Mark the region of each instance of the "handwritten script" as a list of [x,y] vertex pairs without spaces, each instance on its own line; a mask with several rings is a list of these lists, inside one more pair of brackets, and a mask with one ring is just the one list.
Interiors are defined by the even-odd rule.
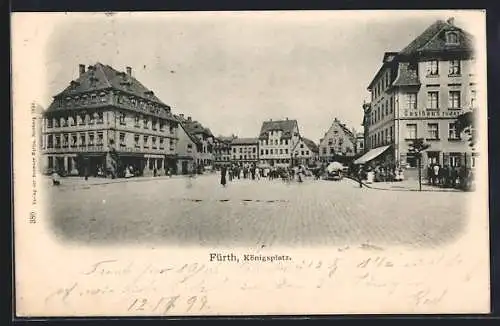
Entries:
[[[143,263],[110,259],[93,262],[72,278],[63,286],[58,286],[45,297],[45,305],[60,305],[69,306],[92,302],[101,306],[109,304],[119,308],[120,312],[125,315],[212,314],[225,309],[223,305],[234,298],[222,296],[221,293],[245,295],[249,301],[256,294],[270,294],[282,291],[298,295],[304,291],[308,293],[323,293],[331,290],[330,297],[332,302],[341,297],[343,293],[368,293],[381,302],[392,296],[402,298],[406,305],[422,309],[438,305],[449,296],[448,284],[441,282],[438,287],[432,281],[434,271],[460,271],[462,260],[459,254],[452,256],[442,256],[431,259],[407,259],[376,254],[354,259],[344,256],[313,260],[303,259],[260,265],[245,263],[235,265],[195,262],[177,265],[159,262],[155,263]],[[468,282],[471,278],[469,270],[459,282]]]

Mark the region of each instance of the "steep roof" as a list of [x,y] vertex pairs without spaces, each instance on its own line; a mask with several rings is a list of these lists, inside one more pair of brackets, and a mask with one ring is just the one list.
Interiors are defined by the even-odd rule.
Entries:
[[271,121],[273,120],[268,121],[264,121],[262,125],[259,138],[266,138],[268,133],[269,132],[275,130],[281,130],[283,134],[282,133],[282,138],[290,138],[293,136],[293,132],[294,128],[298,125],[297,120],[293,119],[291,120],[283,120]]
[[258,144],[258,138],[236,138],[232,140],[231,144],[234,145],[251,145]]
[[176,120],[183,126],[184,130],[192,135],[203,134],[210,137],[214,137],[210,129],[205,127],[199,122],[195,120],[187,119],[182,116],[178,115],[175,115]]
[[[402,50],[397,54],[401,56],[416,54],[423,52],[436,52],[452,50],[461,50],[470,51],[474,48],[472,35],[448,22],[442,20],[438,20],[427,28],[425,31],[416,38]],[[445,33],[447,31],[458,31],[459,43],[457,44],[446,44]]]
[[112,89],[119,90],[132,95],[155,102],[164,106],[167,106],[159,98],[155,96],[153,92],[142,84],[134,77],[124,72],[118,71],[108,65],[97,62],[95,65],[91,66],[80,76],[76,80],[72,81],[68,87],[54,97],[66,96],[67,95],[71,96],[83,93],[108,89]]
[[201,140],[194,136],[189,130],[183,123],[179,123],[179,126],[183,129],[186,134],[191,140],[191,141],[197,145],[202,145],[202,144]]
[[302,140],[307,147],[313,152],[319,152],[319,149],[316,143],[313,141],[307,138],[302,137]]
[[410,63],[408,62],[400,62],[399,64],[397,77],[396,78],[393,83],[394,86],[417,86],[421,85],[417,72],[417,68],[412,68]]

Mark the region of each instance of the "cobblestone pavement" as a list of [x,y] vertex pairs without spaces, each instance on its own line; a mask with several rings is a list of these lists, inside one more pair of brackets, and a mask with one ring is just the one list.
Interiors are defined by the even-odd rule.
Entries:
[[339,181],[308,180],[300,184],[295,182],[286,184],[279,180],[239,180],[231,182],[226,188],[221,187],[215,175],[194,178],[164,178],[152,179],[142,182],[125,182],[77,186],[66,183],[59,187],[53,187],[46,181],[46,192],[50,202],[47,206],[55,233],[60,239],[99,245],[156,244],[168,243],[181,245],[226,246],[273,246],[356,245],[367,243],[377,246],[406,245],[417,247],[433,247],[451,241],[459,236],[467,223],[470,193],[454,192],[389,192],[360,187],[350,179]]

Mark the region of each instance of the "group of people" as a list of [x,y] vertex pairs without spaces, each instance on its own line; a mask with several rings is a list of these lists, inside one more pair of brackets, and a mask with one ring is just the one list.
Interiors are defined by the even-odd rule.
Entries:
[[221,176],[220,181],[221,185],[225,187],[228,181],[232,181],[236,179],[244,179],[259,180],[265,178],[270,180],[279,179],[288,182],[296,178],[298,182],[303,182],[305,172],[305,168],[301,166],[295,168],[287,167],[272,167],[260,168],[254,165],[250,166],[243,166],[233,165],[228,167],[223,165],[220,169],[220,174]]
[[450,188],[460,187],[461,188],[467,188],[469,184],[473,178],[473,174],[471,169],[467,169],[463,166],[459,167],[445,165],[441,167],[441,165],[437,164],[432,164],[428,166],[427,171],[428,183],[435,186],[440,186]]

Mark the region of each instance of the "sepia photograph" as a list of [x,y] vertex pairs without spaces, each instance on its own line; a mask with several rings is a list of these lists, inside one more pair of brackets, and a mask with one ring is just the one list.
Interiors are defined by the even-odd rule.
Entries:
[[15,13],[11,15],[12,59],[14,194],[15,305],[17,317],[102,316],[280,315],[343,314],[486,313],[490,310],[485,10],[438,10],[334,11]]

